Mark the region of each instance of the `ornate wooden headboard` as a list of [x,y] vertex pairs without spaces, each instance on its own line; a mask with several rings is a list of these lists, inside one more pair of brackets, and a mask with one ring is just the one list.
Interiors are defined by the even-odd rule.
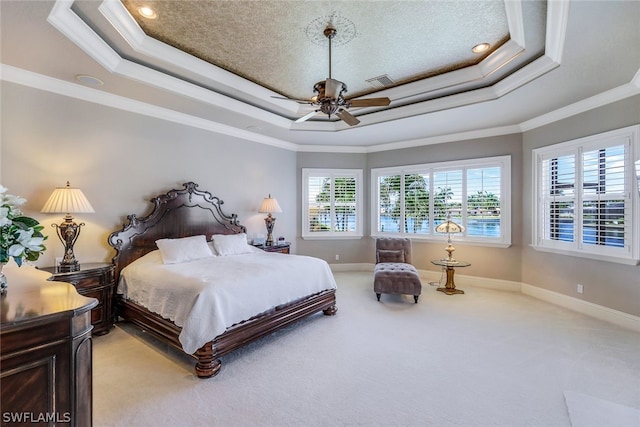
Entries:
[[127,216],[129,223],[123,225],[122,230],[114,232],[108,237],[108,242],[116,251],[113,261],[117,280],[122,269],[135,260],[148,253],[157,249],[156,240],[163,238],[177,238],[198,235],[206,235],[208,241],[213,234],[234,234],[246,232],[246,228],[238,223],[237,214],[226,215],[221,208],[224,202],[207,191],[201,191],[197,189],[198,185],[193,182],[183,183],[184,189],[174,189],[151,199],[150,202],[154,204],[152,211],[147,216],[139,217],[133,214]]

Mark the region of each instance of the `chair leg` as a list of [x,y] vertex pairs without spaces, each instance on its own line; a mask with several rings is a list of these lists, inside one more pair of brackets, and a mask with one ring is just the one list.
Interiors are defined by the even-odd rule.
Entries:
[[414,295],[414,300],[416,304],[418,303],[419,295]]
[[381,295],[381,293],[376,293],[377,299],[379,301],[380,301]]

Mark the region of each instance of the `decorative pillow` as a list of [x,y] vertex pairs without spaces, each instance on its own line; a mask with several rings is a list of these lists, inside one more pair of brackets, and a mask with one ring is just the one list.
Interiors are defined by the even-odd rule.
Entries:
[[378,260],[376,261],[379,263],[393,263],[391,262],[400,263],[404,263],[405,261],[404,254],[404,250],[378,250],[377,253]]
[[239,233],[241,234],[221,235],[213,235],[212,239],[214,247],[218,255],[222,256],[244,254],[253,252],[252,247],[248,245],[247,237],[245,233]]
[[164,264],[173,264],[214,256],[206,241],[206,236],[202,235],[173,239],[160,239],[155,242],[158,247]]

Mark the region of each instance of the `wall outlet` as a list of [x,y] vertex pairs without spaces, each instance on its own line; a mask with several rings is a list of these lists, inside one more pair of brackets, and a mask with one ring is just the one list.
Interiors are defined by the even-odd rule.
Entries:
[[63,258],[64,257],[56,257],[55,260],[55,265],[59,265],[62,262]]
[[340,257],[340,255],[338,254],[335,255],[335,260],[338,261],[339,261]]
[[579,294],[583,294],[584,290],[584,286],[581,284],[577,284],[577,291]]

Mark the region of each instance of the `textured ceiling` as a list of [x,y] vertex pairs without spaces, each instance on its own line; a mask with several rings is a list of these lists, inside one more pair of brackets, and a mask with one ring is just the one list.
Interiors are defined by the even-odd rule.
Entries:
[[[509,39],[509,30],[504,0],[468,1],[313,1],[181,1],[123,0],[124,5],[147,35],[284,95],[295,98],[310,98],[315,82],[328,78],[329,66],[328,40],[322,32],[331,23],[338,32],[332,43],[332,77],[345,82],[349,88],[348,96],[360,96],[380,89],[378,76],[387,76],[391,81],[384,87],[390,87],[476,64]],[[156,13],[155,19],[145,19],[137,10],[142,6],[150,6]],[[473,53],[471,48],[478,43],[490,43],[492,49],[481,54]]]
[[[502,2],[437,0],[337,1],[170,1],[166,5],[207,11],[207,20],[197,13],[194,18],[170,20],[166,27],[177,28],[176,22],[186,22],[184,39],[201,41],[202,56],[209,55],[212,64],[147,35],[120,0],[0,0],[0,80],[132,112],[179,123],[211,132],[295,150],[343,152],[378,151],[521,132],[640,93],[640,1],[508,0]],[[321,114],[301,124],[295,121],[309,112],[312,107],[273,97],[279,93],[309,99],[314,84],[328,77],[328,54],[321,31],[327,19],[333,19],[340,36],[350,40],[334,44],[332,77],[349,84],[349,95],[372,90],[365,80],[385,74],[395,80],[422,78],[413,82],[379,90],[373,96],[390,97],[391,106],[350,109],[361,123],[355,127]],[[421,78],[425,74],[478,58],[469,52],[472,44],[489,40],[493,30],[503,26],[505,12],[509,39],[503,42],[504,29],[493,35],[500,45],[481,61],[456,70]],[[77,79],[78,74],[92,75],[104,83],[95,87]],[[449,11],[447,17],[429,8],[435,5]],[[235,68],[249,80],[226,70]],[[159,11],[158,22],[162,21],[164,12]]]

